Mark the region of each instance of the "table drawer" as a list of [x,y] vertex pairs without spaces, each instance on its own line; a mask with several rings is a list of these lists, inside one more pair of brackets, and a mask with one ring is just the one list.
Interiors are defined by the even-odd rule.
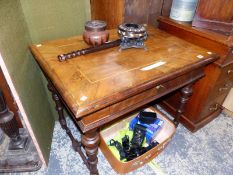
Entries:
[[172,80],[159,84],[158,85],[131,97],[130,97],[110,106],[95,112],[85,117],[79,121],[78,122],[79,127],[81,128],[83,132],[90,130],[107,123],[125,114],[154,100],[186,85],[195,81],[204,75],[202,71],[203,70],[195,70],[195,71],[188,73],[190,74],[183,75]]
[[127,99],[122,101],[119,103],[115,104],[110,107],[110,113],[115,113],[119,111],[124,110],[124,109],[134,105],[138,103],[143,103],[144,100],[152,99],[148,101],[152,101],[156,95],[156,97],[158,97],[163,96],[163,95],[168,93],[172,91],[177,88],[180,84],[175,81],[168,82],[164,83],[163,83],[155,87],[141,93]]

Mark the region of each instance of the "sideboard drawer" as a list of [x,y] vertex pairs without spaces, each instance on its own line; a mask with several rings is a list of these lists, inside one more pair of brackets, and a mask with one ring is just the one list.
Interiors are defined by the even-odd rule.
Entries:
[[221,69],[221,73],[219,79],[217,80],[221,81],[227,79],[232,79],[233,77],[233,63],[229,64],[229,65],[224,67]]
[[226,79],[223,81],[221,81],[216,84],[212,90],[208,99],[208,101],[211,101],[222,95],[225,95],[226,96],[231,88],[233,87],[233,83],[230,79]]
[[[191,74],[188,76],[181,76],[177,78],[160,84],[150,89],[138,94],[120,102],[121,103],[117,103],[111,106],[110,107],[110,112],[111,114],[116,113],[125,109],[133,106],[140,103],[145,103],[145,104],[157,98],[175,90],[184,85],[186,84],[180,82],[187,82],[191,75]],[[145,102],[144,101],[149,99],[149,101]]]
[[[221,109],[221,105],[226,97],[227,94],[223,93],[225,94],[222,94],[211,100],[209,100],[209,101],[203,108],[201,114],[202,118],[201,116],[199,119],[200,120],[204,119],[207,115],[211,115],[209,114],[219,111],[219,113]],[[228,91],[229,93],[229,90]]]
[[233,48],[229,48],[229,51],[226,56],[223,64],[225,64],[229,63],[233,61]]

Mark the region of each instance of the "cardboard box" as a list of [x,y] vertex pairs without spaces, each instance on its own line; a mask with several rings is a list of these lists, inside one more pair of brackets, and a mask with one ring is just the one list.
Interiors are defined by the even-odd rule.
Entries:
[[155,140],[160,143],[155,147],[138,157],[130,161],[124,162],[121,161],[117,159],[109,148],[106,142],[113,138],[118,131],[125,127],[126,123],[132,120],[137,114],[137,113],[133,114],[118,122],[106,127],[101,130],[100,135],[100,148],[104,155],[111,165],[114,170],[118,173],[123,174],[130,172],[144,165],[144,164],[149,162],[162,152],[169,142],[174,134],[176,130],[175,126],[166,116],[156,109],[152,107],[148,108],[146,108],[146,111],[155,112],[157,113],[157,117],[163,120],[164,122],[163,126],[158,132],[155,137]]

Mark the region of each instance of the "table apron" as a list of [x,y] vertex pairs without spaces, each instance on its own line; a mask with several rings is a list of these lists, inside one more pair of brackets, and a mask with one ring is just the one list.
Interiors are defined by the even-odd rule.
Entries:
[[85,116],[78,120],[76,122],[83,133],[87,132],[93,129],[98,128],[122,116],[123,115],[128,113],[134,110],[167,94],[183,87],[189,84],[193,83],[205,75],[204,74],[202,67],[201,69],[197,69],[168,81],[160,84],[155,85],[154,87],[144,91],[140,93],[121,101],[94,112],[86,116]]

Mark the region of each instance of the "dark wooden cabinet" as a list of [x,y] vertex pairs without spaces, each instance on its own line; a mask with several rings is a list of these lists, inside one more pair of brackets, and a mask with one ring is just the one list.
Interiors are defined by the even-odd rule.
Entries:
[[[194,95],[190,99],[187,105],[181,121],[189,130],[193,131],[197,130],[218,116],[221,111],[221,106],[226,96],[233,85],[233,43],[231,37],[232,36],[228,36],[208,30],[196,28],[193,27],[189,24],[175,21],[165,17],[159,17],[159,28],[190,42],[208,49],[210,52],[214,52],[220,55],[220,59],[214,63],[205,68],[205,72],[206,76],[194,85]],[[175,94],[172,94],[166,97],[161,104],[166,110],[173,114],[178,105],[177,100],[179,96],[179,92]]]
[[8,105],[9,110],[13,112],[17,122],[18,127],[22,128],[22,124],[18,114],[18,108],[13,98],[10,90],[3,73],[0,67],[0,89],[2,90],[7,107]]
[[97,19],[106,21],[109,29],[115,28],[120,24],[126,22],[130,22],[144,24],[149,24],[156,25],[157,23],[157,17],[161,15],[161,11],[163,4],[163,0],[109,0],[91,0],[91,13],[92,19]]
[[209,1],[203,0],[199,0],[198,6],[196,10],[196,12],[192,25],[198,27],[212,30],[226,34],[231,35],[233,34],[233,1],[231,0],[207,0]]

